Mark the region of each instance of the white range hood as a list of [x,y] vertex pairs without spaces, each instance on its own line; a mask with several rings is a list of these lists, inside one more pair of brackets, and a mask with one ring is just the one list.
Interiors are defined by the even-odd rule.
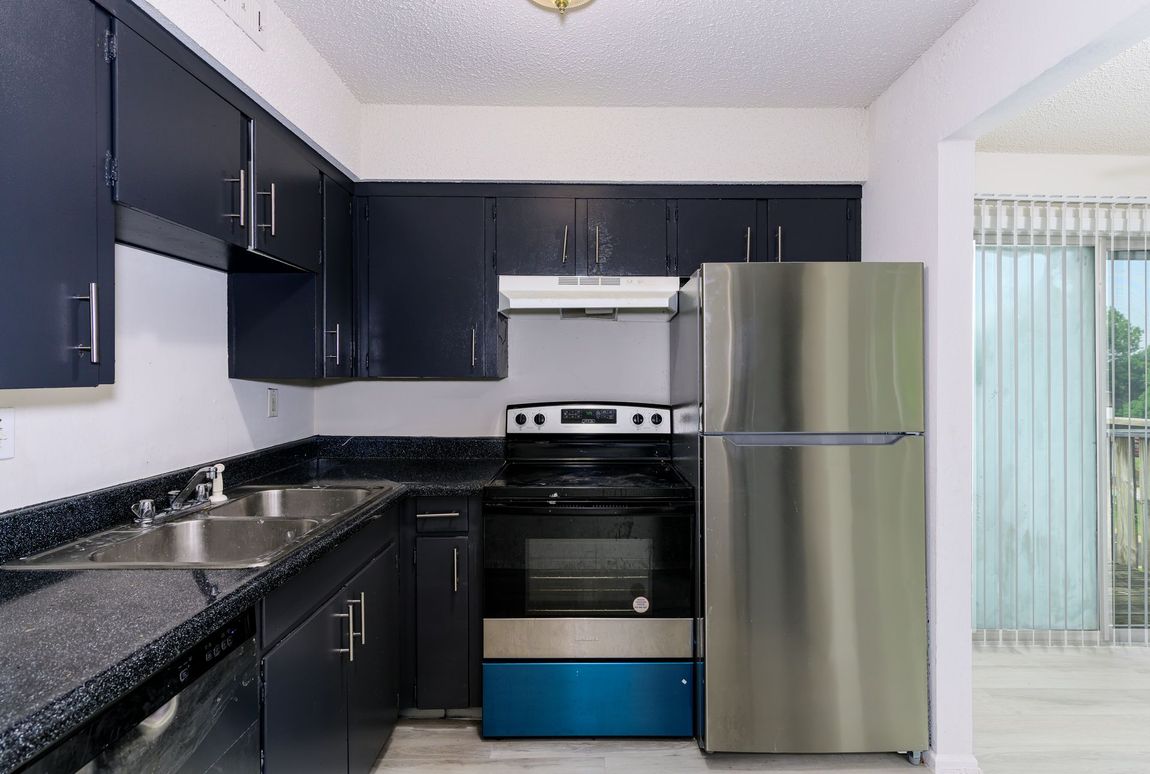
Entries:
[[677,313],[677,297],[680,284],[678,277],[545,276],[520,276],[500,275],[499,280],[499,311],[505,314],[557,314],[563,316],[578,316],[667,321]]

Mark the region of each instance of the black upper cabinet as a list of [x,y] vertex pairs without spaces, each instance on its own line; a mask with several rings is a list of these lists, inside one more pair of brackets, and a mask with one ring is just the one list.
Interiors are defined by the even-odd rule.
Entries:
[[114,63],[115,82],[116,176],[115,194],[117,202],[236,246],[246,247],[251,219],[247,173],[247,119],[231,104],[127,26],[116,23],[117,52]]
[[353,316],[354,308],[353,283],[352,196],[332,180],[324,177],[324,202],[323,323],[321,352],[323,357],[322,375],[329,377],[350,377],[354,374],[353,340]]
[[0,188],[0,284],[6,291],[0,306],[0,330],[7,332],[0,344],[0,388],[88,386],[112,381],[113,223],[110,195],[104,181],[104,157],[109,148],[109,77],[103,47],[109,20],[90,3],[72,0],[10,0],[0,3],[0,28],[6,31],[0,50],[0,89],[5,106],[0,112],[3,140],[0,160],[6,177]]
[[659,276],[668,275],[669,252],[668,247],[669,217],[666,199],[589,199],[581,202],[585,208],[586,227],[579,251],[587,275],[632,276],[638,275]]
[[755,243],[756,201],[752,199],[679,199],[675,205],[675,216],[677,255],[677,274],[682,277],[690,276],[704,262],[732,262],[753,260]]
[[859,251],[861,240],[857,199],[771,199],[760,203],[759,218],[761,237],[758,241],[757,259],[763,261],[860,261]]
[[320,172],[308,159],[299,140],[282,128],[263,121],[255,124],[253,163],[255,183],[255,247],[261,252],[300,268],[318,272],[323,242],[323,200]]
[[496,263],[498,273],[506,275],[569,275],[575,273],[576,262],[575,200],[570,198],[543,198],[507,197],[496,200]]
[[317,348],[317,333],[321,320],[317,312],[320,291],[318,275],[295,271],[271,273],[230,273],[228,277],[229,377],[244,379],[280,379],[313,378],[321,374]]
[[452,537],[416,537],[416,665],[417,707],[430,709],[455,709],[469,707],[469,605],[468,536]]
[[505,375],[505,359],[500,366],[498,326],[488,320],[497,316],[492,308],[496,290],[492,264],[485,248],[488,204],[480,197],[374,197],[370,200],[367,256],[368,292],[367,359],[369,376],[451,378]]

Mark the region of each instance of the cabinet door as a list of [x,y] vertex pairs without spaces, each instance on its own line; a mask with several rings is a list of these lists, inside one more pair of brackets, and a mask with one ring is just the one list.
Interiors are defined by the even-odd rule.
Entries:
[[569,275],[575,273],[575,200],[562,198],[509,198],[496,199],[496,264],[498,273],[506,275]]
[[117,54],[114,62],[117,183],[114,191],[118,202],[241,247],[247,247],[251,214],[244,198],[250,191],[246,174],[247,160],[247,119],[233,106],[129,28],[117,24]]
[[346,594],[341,591],[265,656],[263,666],[265,686],[263,715],[264,729],[265,771],[269,774],[327,772],[347,771],[347,705],[344,687],[344,666],[348,659],[348,614]]
[[393,544],[352,579],[346,589],[346,596],[359,618],[356,624],[358,633],[354,660],[347,664],[348,717],[348,765],[350,773],[370,772],[376,759],[388,740],[398,718],[398,668],[399,628],[397,546]]
[[[102,46],[108,19],[90,3],[67,0],[14,0],[0,3],[0,28],[8,31],[0,48],[0,93],[5,106],[0,112],[4,140],[0,148],[0,162],[6,177],[0,188],[0,286],[5,290],[0,306],[0,330],[6,331],[0,346],[0,388],[91,386],[111,379],[113,225],[108,191],[103,180],[104,153],[109,149],[107,131],[109,88]],[[89,294],[94,282],[99,303],[94,316]],[[95,350],[78,349],[92,344],[97,335],[99,346]],[[107,365],[107,379],[101,379],[100,369]]]
[[314,274],[294,271],[277,273],[232,273],[228,275],[229,377],[240,379],[277,379],[314,378],[321,373],[317,347],[317,329],[321,322],[316,310],[320,301],[319,277]]
[[858,260],[861,235],[859,228],[858,201],[851,199],[771,199],[760,204],[760,234],[758,260],[795,262],[810,261],[845,261]]
[[289,135],[285,129],[265,123],[256,123],[253,162],[255,182],[255,246],[259,251],[298,267],[318,272],[323,242],[323,205],[321,175],[304,154],[299,140]]
[[324,178],[324,247],[323,280],[324,300],[322,341],[323,375],[329,377],[349,377],[353,375],[353,307],[352,196],[332,180]]
[[668,219],[667,202],[663,199],[591,199],[585,201],[586,213],[585,247],[580,247],[587,273],[612,276],[664,276],[668,274]]
[[675,216],[677,255],[677,275],[683,277],[689,276],[704,262],[735,262],[752,260],[756,206],[755,200],[720,199],[682,199],[677,201]]
[[469,705],[469,640],[468,538],[461,537],[417,537],[416,542],[416,627],[417,631],[416,698],[417,707],[427,709],[443,709],[464,708]]
[[413,377],[464,377],[484,375],[485,327],[483,321],[488,275],[485,254],[485,209],[482,197],[373,197],[370,202],[368,275],[369,297],[367,344],[370,376]]

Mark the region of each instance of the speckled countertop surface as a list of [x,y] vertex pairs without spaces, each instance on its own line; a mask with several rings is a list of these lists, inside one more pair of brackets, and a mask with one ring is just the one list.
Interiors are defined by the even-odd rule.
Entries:
[[312,459],[249,482],[255,484],[378,485],[387,479],[404,485],[367,512],[341,521],[323,535],[266,568],[242,570],[91,570],[71,572],[0,571],[0,772],[13,769],[49,747],[207,635],[378,516],[388,504],[409,495],[475,494],[503,464],[501,459],[429,459],[409,458]]

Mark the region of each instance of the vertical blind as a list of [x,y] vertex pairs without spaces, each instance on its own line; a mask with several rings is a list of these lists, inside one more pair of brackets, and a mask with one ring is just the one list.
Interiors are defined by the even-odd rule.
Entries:
[[980,199],[975,205],[976,318],[976,450],[974,627],[983,630],[1096,631],[1100,625],[1098,556],[1097,397],[1095,243],[1081,237],[1082,214],[1057,203]]
[[976,400],[975,629],[996,631],[1096,632],[1099,640],[1150,643],[1150,467],[1144,463],[1150,446],[1150,357],[1147,350],[1150,316],[1150,202],[1145,199],[1075,201],[1047,199],[980,198],[975,201],[976,319]]

